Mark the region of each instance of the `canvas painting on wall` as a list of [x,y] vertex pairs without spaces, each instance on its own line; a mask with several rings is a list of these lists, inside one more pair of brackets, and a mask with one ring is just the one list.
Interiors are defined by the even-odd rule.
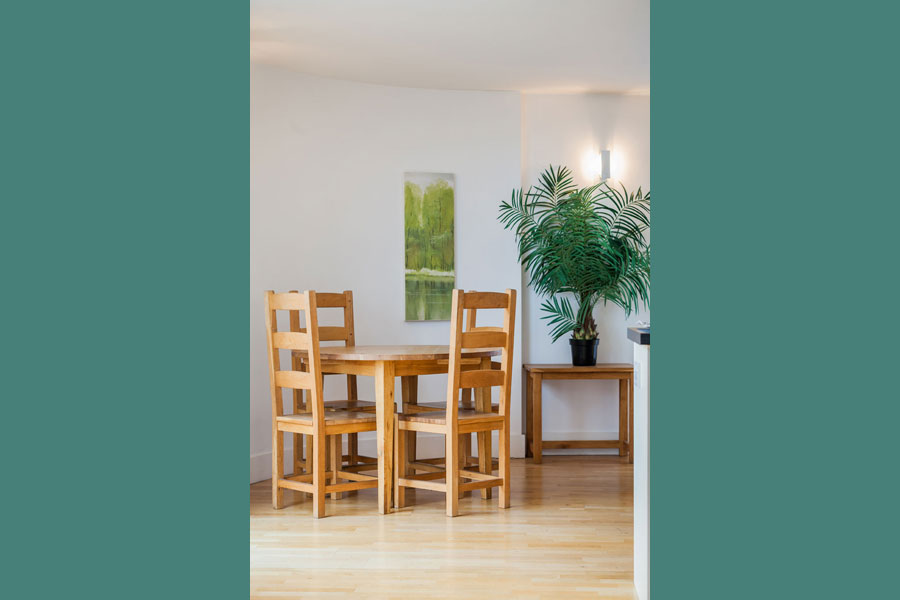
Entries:
[[437,173],[404,173],[405,239],[405,312],[407,321],[449,320],[451,311],[452,291],[455,285],[454,244],[454,220],[455,178],[453,174]]

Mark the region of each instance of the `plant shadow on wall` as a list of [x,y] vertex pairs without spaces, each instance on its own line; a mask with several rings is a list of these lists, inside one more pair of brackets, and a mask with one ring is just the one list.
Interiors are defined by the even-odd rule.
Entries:
[[[601,301],[620,305],[628,316],[642,305],[649,307],[650,247],[643,234],[649,229],[650,193],[628,192],[623,185],[620,191],[604,182],[578,190],[568,168],[551,166],[541,174],[539,183],[526,191],[514,190],[510,201],[501,203],[499,217],[505,228],[514,231],[518,242],[519,260],[528,272],[532,288],[546,299],[540,307],[545,313],[542,317],[552,326],[551,337],[554,342],[570,331],[574,365],[596,365],[597,329],[592,310]],[[574,307],[566,294],[572,294],[576,303]]]

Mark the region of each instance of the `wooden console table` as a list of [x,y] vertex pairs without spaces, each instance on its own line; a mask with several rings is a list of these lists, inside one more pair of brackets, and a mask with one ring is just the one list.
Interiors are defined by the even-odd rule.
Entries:
[[[633,463],[633,424],[634,366],[629,363],[599,363],[594,366],[581,366],[577,367],[567,364],[523,364],[523,387],[526,397],[526,457],[531,456],[535,463],[542,463],[542,448],[565,449],[604,448],[617,448],[620,456],[628,456],[629,462]],[[619,440],[566,440],[542,441],[542,381],[547,380],[599,380],[619,380]]]

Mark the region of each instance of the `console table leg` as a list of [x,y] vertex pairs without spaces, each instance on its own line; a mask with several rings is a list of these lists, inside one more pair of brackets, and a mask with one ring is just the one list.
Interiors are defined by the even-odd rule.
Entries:
[[628,380],[624,379],[619,379],[619,439],[619,457],[626,456],[626,439],[628,431]]
[[533,438],[533,447],[532,449],[533,461],[538,464],[542,463],[542,376],[539,372],[532,375],[533,382],[532,385],[532,397],[533,411],[532,422],[533,430],[532,434]]
[[533,456],[532,445],[533,447],[533,412],[532,387],[532,379],[527,370],[523,369],[523,390],[525,394],[525,434],[526,438],[525,447],[525,454],[526,458]]

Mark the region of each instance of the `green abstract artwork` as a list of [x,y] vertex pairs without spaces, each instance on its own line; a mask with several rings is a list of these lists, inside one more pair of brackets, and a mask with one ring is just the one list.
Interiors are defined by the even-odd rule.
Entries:
[[455,285],[454,244],[454,197],[455,179],[453,174],[433,173],[404,173],[405,238],[405,313],[407,321],[449,320],[451,311],[452,291]]

